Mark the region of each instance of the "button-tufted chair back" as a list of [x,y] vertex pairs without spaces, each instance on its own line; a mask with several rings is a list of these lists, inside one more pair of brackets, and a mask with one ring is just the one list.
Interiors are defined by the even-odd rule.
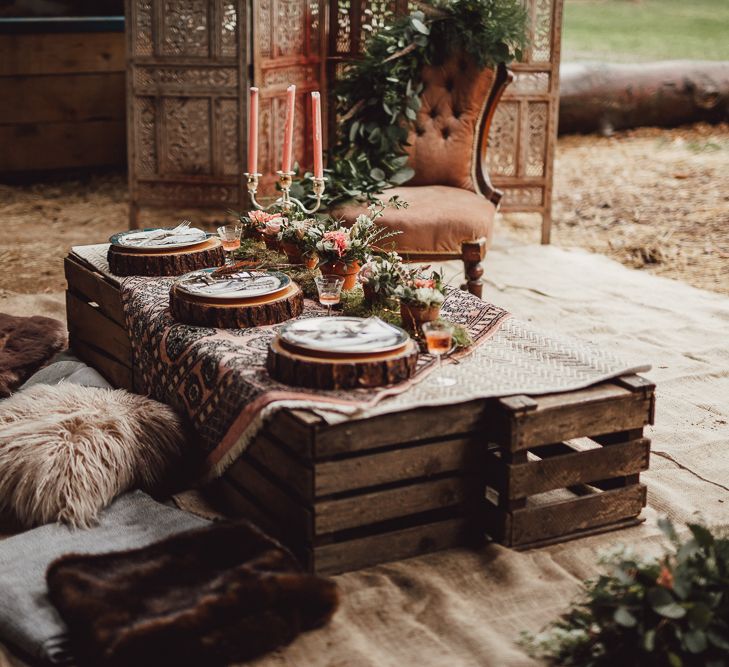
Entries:
[[[408,182],[408,186],[444,185],[481,193],[484,177],[488,184],[488,177],[478,171],[482,169],[482,142],[486,140],[482,133],[489,120],[485,116],[497,77],[497,68],[479,69],[470,57],[463,54],[449,58],[443,65],[425,67],[422,74],[424,88],[421,94],[422,105],[409,138],[409,165],[415,170],[415,176]],[[491,193],[483,192],[488,197]]]

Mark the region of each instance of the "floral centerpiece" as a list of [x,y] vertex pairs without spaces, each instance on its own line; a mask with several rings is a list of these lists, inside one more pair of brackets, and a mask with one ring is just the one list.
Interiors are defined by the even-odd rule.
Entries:
[[306,264],[307,268],[315,268],[317,261],[317,255],[313,245],[310,240],[308,233],[311,228],[317,224],[316,218],[305,218],[301,219],[291,218],[284,221],[280,229],[278,236],[280,243],[281,250],[286,254],[290,263],[295,264]]
[[406,280],[394,290],[394,295],[399,299],[402,321],[407,327],[415,329],[425,322],[433,321],[439,319],[441,307],[445,299],[445,292],[442,275],[434,270],[427,277],[420,273],[423,269],[413,271]]
[[408,277],[408,272],[404,269],[402,257],[395,251],[374,256],[360,269],[359,280],[362,285],[366,302],[370,304],[384,304],[394,295],[396,288],[402,284]]
[[[378,201],[369,206],[366,214],[359,215],[353,225],[348,228],[338,221],[331,218],[310,227],[307,233],[308,238],[313,245],[320,259],[319,267],[323,275],[338,275],[344,278],[344,290],[351,290],[356,284],[358,274],[363,263],[367,262],[382,242],[398,233],[377,225],[376,221],[382,214],[387,204]],[[388,203],[400,208],[404,204],[391,199]]]

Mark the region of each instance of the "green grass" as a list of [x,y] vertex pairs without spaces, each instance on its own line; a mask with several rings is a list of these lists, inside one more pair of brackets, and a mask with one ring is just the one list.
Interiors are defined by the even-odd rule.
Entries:
[[619,62],[684,59],[717,60],[729,60],[729,0],[565,0],[562,61],[595,60]]

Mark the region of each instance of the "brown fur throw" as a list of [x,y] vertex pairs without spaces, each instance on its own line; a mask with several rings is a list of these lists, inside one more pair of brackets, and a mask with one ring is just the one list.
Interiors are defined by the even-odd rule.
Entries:
[[36,371],[47,363],[53,355],[66,347],[67,339],[66,328],[60,321],[50,318],[38,316],[28,317],[18,317],[0,313],[0,398],[6,398]]
[[181,459],[186,446],[185,430],[179,418],[170,407],[147,398],[120,390],[102,389],[62,383],[58,385],[37,385],[17,393],[0,403],[0,511],[8,513],[26,527],[58,520],[76,526],[87,526],[94,522],[99,512],[121,492],[139,487],[157,492],[162,481],[167,485],[172,469],[177,476],[186,468]]
[[179,534],[152,545],[131,551],[92,556],[68,555],[49,566],[47,577],[50,598],[68,626],[74,655],[81,664],[108,667],[210,666],[251,659],[290,642],[302,631],[313,629],[327,622],[337,608],[336,584],[316,576],[302,573],[290,552],[246,521],[232,523],[221,523]]

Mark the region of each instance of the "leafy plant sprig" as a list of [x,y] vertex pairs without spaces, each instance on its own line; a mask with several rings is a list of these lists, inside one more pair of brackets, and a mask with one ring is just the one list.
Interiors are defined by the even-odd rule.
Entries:
[[[415,174],[408,165],[407,140],[421,105],[420,96],[423,89],[421,75],[424,65],[441,62],[458,50],[465,51],[480,68],[521,58],[526,42],[527,15],[521,0],[441,0],[426,12],[419,9],[398,18],[371,36],[361,59],[351,62],[334,89],[337,118],[337,139],[329,154],[324,204],[329,206],[347,199],[371,199],[386,188],[406,183]],[[311,191],[311,174],[306,174],[296,185],[294,196],[301,198]]]
[[623,552],[609,561],[609,572],[586,584],[583,598],[549,628],[537,636],[525,635],[524,644],[532,655],[545,659],[549,664],[585,667],[606,667],[616,665],[627,667],[678,667],[700,665],[720,667],[729,665],[729,536],[718,536],[701,524],[688,524],[692,537],[681,541],[670,521],[662,520],[660,524],[674,549],[661,559],[643,560]]

